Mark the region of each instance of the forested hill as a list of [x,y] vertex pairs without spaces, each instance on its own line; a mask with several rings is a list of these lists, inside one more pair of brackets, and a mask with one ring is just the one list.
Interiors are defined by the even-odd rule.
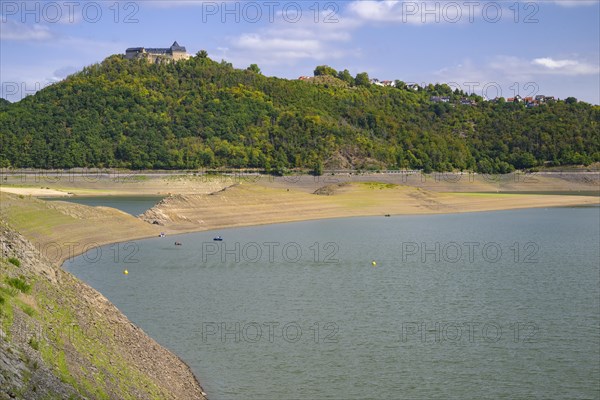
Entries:
[[[404,168],[431,170],[476,170],[482,172],[502,172],[545,165],[586,164],[600,160],[600,107],[574,101],[558,101],[529,108],[522,104],[488,102],[471,95],[472,105],[463,105],[460,101],[466,94],[452,91],[447,85],[433,85],[415,90],[404,87],[385,87],[370,85],[364,76],[340,80],[324,73],[318,83],[265,77],[254,68],[239,71],[226,62],[218,63],[200,54],[187,61],[160,65],[113,56],[13,104],[0,103],[0,166],[45,168],[106,167],[180,169],[203,168],[259,168],[279,173],[288,168],[355,168],[359,169]],[[432,103],[431,96],[449,96],[450,103]]]

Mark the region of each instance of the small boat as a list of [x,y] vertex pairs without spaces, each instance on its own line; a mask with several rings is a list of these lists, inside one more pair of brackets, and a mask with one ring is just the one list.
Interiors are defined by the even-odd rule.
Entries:
[[223,241],[223,238],[220,236],[216,236],[218,237],[214,237],[213,240],[216,241]]
[[183,244],[180,242],[175,242],[175,244],[174,242],[175,246],[180,246]]

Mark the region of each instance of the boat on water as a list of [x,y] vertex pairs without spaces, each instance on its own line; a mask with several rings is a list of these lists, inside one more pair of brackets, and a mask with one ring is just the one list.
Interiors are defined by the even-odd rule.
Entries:
[[216,241],[223,241],[223,238],[220,236],[216,236],[218,237],[214,237],[213,240]]

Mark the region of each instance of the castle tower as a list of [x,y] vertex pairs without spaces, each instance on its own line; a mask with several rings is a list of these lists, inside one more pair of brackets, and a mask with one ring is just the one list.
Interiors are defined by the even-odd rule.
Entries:
[[183,59],[187,59],[191,56],[188,55],[185,47],[181,46],[175,41],[171,47],[170,48],[170,53],[172,57],[175,61]]

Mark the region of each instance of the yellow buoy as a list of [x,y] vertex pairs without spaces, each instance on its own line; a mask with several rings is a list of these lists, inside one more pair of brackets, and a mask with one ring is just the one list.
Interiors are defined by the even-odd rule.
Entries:
[[377,265],[376,261],[372,261],[372,265],[375,266]]
[[123,273],[124,275],[128,275],[129,271],[128,273],[128,270],[124,270]]

